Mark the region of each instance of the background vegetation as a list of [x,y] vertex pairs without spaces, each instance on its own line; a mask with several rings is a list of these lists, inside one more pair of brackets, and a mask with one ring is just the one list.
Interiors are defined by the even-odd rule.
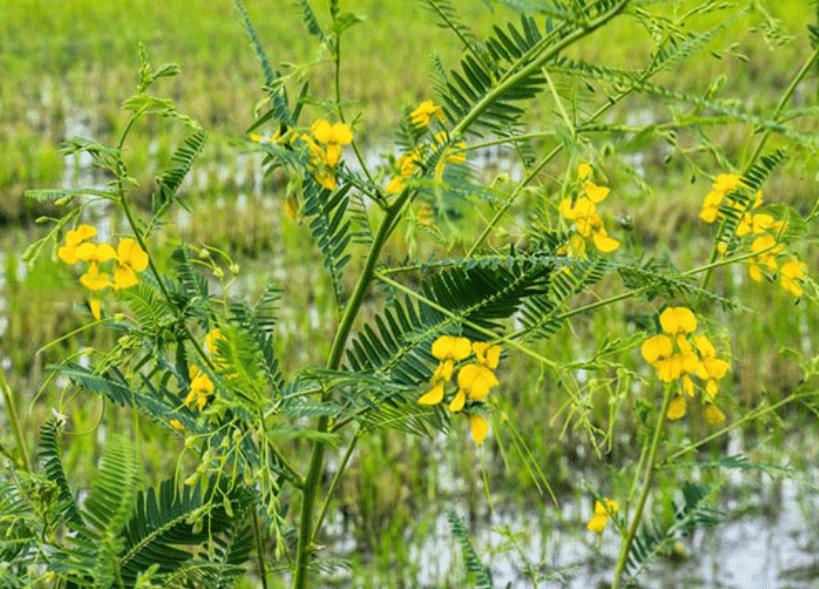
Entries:
[[[181,214],[170,234],[185,243],[219,245],[240,267],[232,290],[253,299],[269,275],[288,281],[281,307],[294,313],[282,318],[277,344],[287,370],[326,356],[333,321],[332,286],[311,274],[315,255],[306,229],[281,215],[281,177],[261,177],[260,158],[243,155],[233,146],[254,118],[254,106],[262,97],[256,61],[230,3],[119,1],[101,3],[84,0],[62,3],[1,0],[0,5],[0,231],[4,271],[0,350],[19,414],[31,432],[45,422],[54,406],[63,407],[77,435],[67,447],[66,469],[77,483],[92,475],[97,450],[106,432],[128,424],[127,414],[93,399],[61,399],[61,383],[48,382],[47,363],[73,355],[82,358],[82,347],[109,348],[111,333],[90,329],[38,352],[44,345],[86,323],[75,305],[84,297],[68,269],[51,259],[28,269],[19,259],[40,228],[32,220],[49,210],[22,198],[28,188],[71,184],[94,170],[57,152],[60,141],[77,134],[109,142],[122,131],[121,101],[134,92],[138,40],[145,43],[153,60],[178,62],[183,72],[164,88],[181,110],[197,118],[212,134],[186,193],[191,215]],[[449,495],[477,520],[483,504],[478,459],[469,440],[419,441],[385,434],[360,452],[338,504],[338,530],[350,525],[356,530],[355,575],[370,582],[380,576],[400,586],[390,570],[404,569],[409,580],[419,573],[407,540],[418,541],[433,533],[437,515],[423,511],[428,498]],[[346,36],[345,94],[363,122],[357,130],[373,156],[386,150],[402,106],[414,105],[431,95],[427,68],[432,48],[450,65],[461,52],[455,38],[428,25],[432,17],[415,3],[369,0],[349,7],[368,21]],[[600,169],[616,197],[609,203],[623,233],[641,245],[664,244],[672,263],[684,268],[707,255],[712,236],[696,221],[708,184],[691,180],[679,161],[667,162],[661,148],[643,149],[628,133],[601,137]],[[729,421],[763,402],[774,402],[798,385],[802,372],[783,347],[815,355],[819,315],[805,300],[799,305],[777,288],[755,285],[738,268],[717,276],[724,297],[741,293],[748,312],[722,340],[731,344],[734,378],[726,411]],[[739,98],[749,110],[769,111],[793,74],[793,63],[809,52],[804,23],[816,21],[816,4],[794,0],[772,3],[768,14],[758,11],[673,76],[691,93],[707,93],[722,72],[729,72],[720,92]],[[594,452],[561,415],[560,385],[522,361],[502,376],[505,409],[531,447],[545,476],[572,508],[562,523],[542,522],[545,537],[588,518],[588,505],[578,499],[586,494],[584,465]],[[294,10],[279,0],[248,2],[248,9],[271,58],[301,67],[314,88],[331,85],[332,67],[303,30]],[[799,409],[757,424],[756,436],[747,446],[760,461],[798,466],[814,459],[815,414]],[[590,318],[579,317],[548,345],[548,353],[560,360],[592,356],[606,337],[626,336],[624,320],[635,310],[627,303]],[[816,161],[795,159],[765,186],[766,199],[805,211],[816,192]],[[162,125],[142,129],[127,156],[148,196],[153,174],[169,157],[180,136]],[[488,467],[493,494],[522,509],[538,496],[532,477],[513,458],[494,453]],[[621,26],[582,46],[604,61],[620,65],[646,58],[635,31]],[[162,451],[167,435],[147,429],[144,456],[152,473],[173,472],[173,455]],[[614,112],[612,119],[632,127],[663,116],[650,100]],[[501,17],[477,1],[464,4],[462,16],[480,33]],[[718,138],[729,154],[747,151],[747,127]],[[605,381],[589,389],[589,419],[605,414]],[[416,246],[421,257],[434,249],[408,231],[406,242],[395,246],[395,257]],[[817,87],[814,75],[795,99],[795,104],[815,104]],[[626,459],[614,445],[608,457],[613,472]],[[606,158],[606,143],[630,153],[628,157]],[[502,155],[484,161],[490,172],[506,165]],[[3,447],[14,447],[9,433],[0,435]],[[545,112],[553,106],[545,100],[533,107]],[[448,247],[459,248],[456,227]],[[704,424],[692,423],[692,432],[702,432]],[[803,257],[812,271],[817,259]],[[716,457],[726,448],[710,448]]]

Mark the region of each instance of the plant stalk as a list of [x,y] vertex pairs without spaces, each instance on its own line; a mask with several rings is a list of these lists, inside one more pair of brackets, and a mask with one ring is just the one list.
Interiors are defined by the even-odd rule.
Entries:
[[21,433],[19,421],[16,410],[7,381],[6,381],[3,368],[0,365],[0,388],[2,391],[3,398],[10,425],[21,456],[23,465],[28,473],[32,473],[32,467],[29,455]]
[[[328,358],[327,368],[334,370],[340,365],[346,343],[369,286],[373,279],[376,265],[382,250],[394,226],[394,221],[399,217],[404,206],[410,199],[412,191],[407,187],[388,208],[376,234],[361,274],[346,306]],[[297,551],[293,585],[293,589],[306,589],[308,581],[310,560],[313,550],[313,513],[316,497],[321,483],[324,454],[326,443],[322,441],[316,441],[313,447],[309,469],[304,481]],[[324,433],[330,430],[330,416],[320,416],[316,426],[317,431]],[[322,395],[322,401],[329,401],[333,390],[327,390]]]
[[621,547],[613,578],[612,589],[618,589],[622,575],[628,560],[628,555],[642,519],[643,512],[651,487],[657,452],[663,426],[666,420],[666,415],[672,398],[673,386],[666,386],[663,402],[658,417],[646,462],[643,486],[635,510],[632,520]]

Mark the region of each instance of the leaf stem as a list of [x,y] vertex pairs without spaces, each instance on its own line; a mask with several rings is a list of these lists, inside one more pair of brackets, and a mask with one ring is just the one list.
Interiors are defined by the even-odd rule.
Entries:
[[[375,236],[363,268],[356,285],[346,306],[332,345],[326,367],[332,370],[338,369],[351,330],[375,273],[375,268],[381,252],[394,226],[394,222],[400,215],[406,203],[410,200],[413,193],[409,188],[405,188],[388,208]],[[313,511],[317,493],[320,486],[326,442],[318,440],[314,443],[309,468],[304,482],[296,559],[293,589],[303,589],[307,587],[310,559],[314,550]],[[320,416],[315,429],[322,433],[329,431],[330,421],[328,416]],[[327,402],[332,394],[332,388],[322,393],[322,401]]]
[[10,425],[16,441],[26,471],[30,473],[33,472],[29,454],[21,433],[19,420],[17,414],[14,402],[12,398],[10,389],[5,378],[3,367],[0,365],[0,386]]
[[[645,467],[643,486],[627,534],[622,543],[613,578],[612,589],[618,589],[623,572],[627,563],[630,549],[642,519],[643,512],[651,487],[657,451],[663,426],[666,420],[666,415],[671,401],[673,390],[673,386],[666,386],[662,406],[659,412]],[[639,469],[635,475],[635,481],[640,475]]]

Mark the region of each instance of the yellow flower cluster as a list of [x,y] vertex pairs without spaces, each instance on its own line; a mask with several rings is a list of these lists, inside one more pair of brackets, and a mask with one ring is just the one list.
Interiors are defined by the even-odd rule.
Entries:
[[431,99],[422,102],[419,106],[410,113],[410,119],[413,125],[417,127],[424,127],[429,125],[430,121],[433,116],[442,121],[444,120],[444,114],[442,108],[434,103]]
[[595,501],[595,512],[593,518],[587,523],[587,529],[595,533],[602,533],[606,526],[608,518],[614,515],[619,511],[619,504],[613,500],[606,498],[605,497],[603,502],[599,501]]
[[[195,365],[189,366],[190,389],[184,400],[185,405],[192,410],[196,407],[200,412],[204,408],[208,400],[214,393],[214,385],[210,378]],[[210,331],[205,337],[205,349],[213,356],[218,355],[217,345],[217,341],[224,338],[219,329],[217,328]],[[215,359],[214,366],[220,368],[221,364]]]
[[[785,228],[785,222],[776,220],[769,214],[747,211],[736,228],[736,237],[752,236],[751,251],[755,255],[748,259],[748,269],[751,279],[757,282],[763,282],[763,271],[775,272],[779,271],[781,286],[795,297],[802,297],[803,291],[800,282],[806,275],[807,266],[795,256],[790,256],[780,267],[777,261],[777,255],[783,253],[783,246],[777,243],[777,237]],[[725,216],[719,209],[727,198],[729,206],[738,212],[745,209],[739,200],[732,198],[732,194],[743,188],[739,174],[719,174],[712,186],[712,191],[706,195],[700,215],[701,219],[709,224]],[[762,203],[762,193],[757,191],[751,210],[759,208]]]
[[[476,361],[461,367],[457,375],[458,391],[447,407],[454,412],[459,412],[464,408],[467,398],[473,401],[480,401],[488,395],[491,388],[499,384],[493,371],[498,365],[501,349],[499,345],[492,345],[487,342],[470,342],[468,338],[444,335],[438,338],[432,345],[431,351],[433,356],[440,361],[432,377],[432,388],[417,401],[425,405],[434,405],[442,402],[445,394],[445,387],[453,375],[455,363],[467,359],[474,353]],[[470,412],[469,417],[472,436],[476,443],[481,444],[486,435],[489,427],[488,421],[479,415]]]
[[578,168],[578,178],[581,184],[578,196],[572,202],[572,198],[565,198],[558,204],[558,209],[565,218],[574,222],[578,232],[570,238],[569,246],[559,253],[570,253],[577,257],[585,257],[586,243],[590,240],[598,251],[605,253],[613,252],[620,246],[620,242],[610,237],[607,233],[600,218],[596,212],[596,206],[606,198],[610,192],[609,188],[596,185],[591,179],[593,171],[590,165],[583,163]]
[[[694,346],[688,341],[688,336],[697,330],[697,319],[692,311],[684,307],[667,307],[660,316],[660,323],[664,334],[652,336],[644,342],[641,352],[644,359],[658,370],[660,381],[668,383],[680,378],[683,392],[693,399],[695,386],[691,376],[695,375],[705,383],[703,400],[706,419],[712,424],[722,423],[725,418],[722,412],[712,403],[719,390],[717,383],[730,369],[729,363],[716,357],[716,350],[705,335],[694,335]],[[667,414],[668,419],[675,420],[684,416],[686,412],[686,402],[682,392],[677,391],[671,401]]]
[[315,178],[318,183],[329,190],[334,190],[336,186],[335,169],[341,157],[343,146],[352,143],[353,136],[349,126],[343,123],[331,124],[323,119],[318,119],[311,127],[311,135],[302,134],[301,139],[307,144],[310,154],[310,163]]
[[[385,189],[388,194],[398,194],[403,190],[409,178],[419,166],[426,154],[439,149],[449,141],[449,137],[445,130],[435,134],[431,144],[420,143],[414,149],[398,158],[396,165],[398,172],[391,180]],[[435,169],[435,177],[437,181],[441,181],[447,163],[461,164],[467,159],[464,150],[466,146],[464,141],[459,141],[447,147]],[[427,100],[411,113],[411,119],[414,125],[423,127],[428,125],[432,116],[443,120],[443,114],[440,106],[435,106],[432,100]]]
[[[98,244],[90,240],[98,234],[94,227],[84,224],[66,233],[65,244],[58,249],[58,257],[67,264],[73,265],[81,261],[88,263],[88,269],[80,278],[81,284],[90,290],[96,292],[110,287],[114,290],[131,287],[139,283],[136,273],[145,270],[148,265],[148,256],[134,239],[126,238],[119,241],[116,251],[111,245],[104,243]],[[112,260],[116,262],[113,272],[113,282],[109,273],[100,271],[100,265]],[[99,299],[92,297],[91,306],[94,316],[99,320]]]
[[[707,223],[712,223],[719,218],[724,218],[724,214],[718,210],[727,196],[732,208],[741,210],[745,208],[742,204],[731,197],[732,194],[737,192],[738,188],[742,187],[741,180],[741,176],[737,174],[719,174],[712,186],[712,190],[706,195],[700,215],[701,219]],[[757,208],[761,205],[762,199],[761,193],[757,193],[753,208]]]

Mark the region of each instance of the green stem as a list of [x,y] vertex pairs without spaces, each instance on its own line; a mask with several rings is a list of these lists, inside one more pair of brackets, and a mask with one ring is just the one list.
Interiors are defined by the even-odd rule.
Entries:
[[[393,222],[399,217],[405,205],[414,193],[406,188],[388,208],[374,239],[363,269],[356,285],[346,306],[330,351],[327,367],[332,370],[337,369],[340,364],[347,340],[375,272],[375,268],[381,252],[394,226]],[[306,589],[308,581],[310,560],[313,550],[313,511],[317,493],[321,483],[323,463],[326,442],[315,441],[313,448],[309,467],[302,490],[302,503],[293,587],[297,589]],[[315,429],[323,433],[329,431],[330,421],[329,416],[320,416]],[[333,390],[327,390],[322,395],[322,401],[329,401]]]
[[[643,486],[635,510],[632,520],[621,547],[613,578],[612,589],[617,589],[620,584],[620,580],[628,560],[628,555],[642,518],[643,512],[651,487],[657,451],[667,412],[672,398],[673,386],[666,386],[662,406],[659,412],[645,467]],[[635,476],[639,477],[639,469]]]
[[0,389],[2,389],[2,393],[10,425],[13,433],[26,470],[29,473],[33,472],[32,467],[27,448],[24,442],[20,429],[19,421],[16,410],[16,406],[12,398],[10,389],[6,381],[3,368],[0,365]]
[[354,433],[350,441],[343,457],[334,475],[314,526],[313,542],[315,542],[333,495],[334,495],[343,473],[355,447],[363,431],[359,428]]
[[[539,70],[546,62],[609,21],[623,10],[630,0],[621,0],[612,8],[588,23],[587,27],[575,31],[567,35],[534,58],[528,54],[518,62],[524,64],[516,71],[504,79],[491,91],[474,105],[467,115],[454,127],[450,134],[453,139],[457,138],[477,120],[483,112],[518,84]],[[512,72],[517,69],[513,65]]]
[[756,410],[748,413],[739,420],[726,427],[711,434],[671,454],[664,460],[664,464],[668,464],[680,457],[713,440],[718,438],[732,430],[737,428],[747,422],[755,419],[763,415],[774,411],[782,406],[804,397],[813,396],[814,392],[808,393],[793,393],[774,404],[769,406],[759,408]]
[[255,506],[251,510],[254,529],[254,533],[256,542],[256,547],[258,558],[258,565],[263,589],[267,589],[268,585],[266,575],[266,567],[263,555],[264,555],[262,538],[261,535],[261,531]]

